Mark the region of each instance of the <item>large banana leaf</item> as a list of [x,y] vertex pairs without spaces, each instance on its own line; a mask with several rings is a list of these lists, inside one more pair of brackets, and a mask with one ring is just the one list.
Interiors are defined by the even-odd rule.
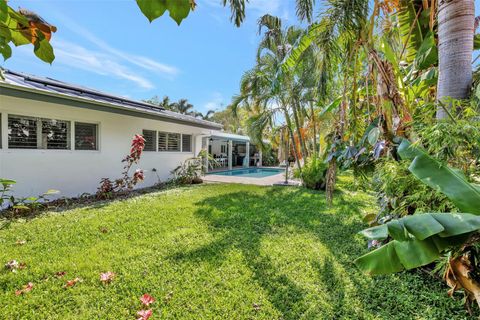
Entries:
[[448,248],[462,243],[471,233],[480,229],[480,217],[472,214],[464,213],[455,214],[449,213],[424,213],[405,217],[359,232],[370,240],[383,240],[390,236],[393,240],[382,246],[356,259],[355,264],[362,270],[371,274],[387,274],[419,267],[430,263],[438,259],[443,251]]
[[413,145],[407,140],[403,140],[399,147],[398,151],[402,159],[408,159],[412,160],[409,170],[419,179],[426,184],[446,195],[461,211],[470,213],[480,215],[480,191],[478,187],[468,182],[465,176],[459,171],[451,168],[430,156],[423,150]]
[[418,10],[421,10],[422,5],[421,1],[417,0],[400,0],[399,5],[398,15],[399,29],[402,40],[404,44],[406,53],[405,58],[406,62],[411,62],[414,60],[418,50],[423,42],[423,33],[422,28],[419,21],[416,17],[417,17]]

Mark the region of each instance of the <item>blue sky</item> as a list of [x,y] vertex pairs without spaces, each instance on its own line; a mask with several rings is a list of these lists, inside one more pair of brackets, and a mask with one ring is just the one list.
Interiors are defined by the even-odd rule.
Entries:
[[[221,0],[197,0],[197,9],[179,26],[167,16],[161,17],[151,24],[141,13],[133,0],[10,0],[10,6],[26,8],[35,11],[58,28],[51,41],[55,49],[56,58],[52,65],[45,64],[33,55],[31,46],[15,48],[13,57],[0,65],[10,69],[53,78],[136,99],[146,99],[156,95],[162,97],[167,94],[173,100],[187,98],[200,111],[204,112],[210,109],[218,109],[230,102],[232,95],[238,92],[239,80],[243,73],[254,65],[255,51],[259,39],[256,21],[262,14],[269,13],[282,17],[288,25],[298,23],[295,17],[294,0],[250,0],[245,23],[239,29],[229,21],[230,11],[220,5]],[[480,15],[480,0],[475,0],[477,15]]]
[[229,103],[232,95],[238,91],[239,79],[245,71],[253,66],[258,38],[256,20],[265,13],[275,14],[295,24],[294,0],[251,0],[248,9],[246,22],[238,29],[229,20],[230,10],[219,5],[221,0],[197,0],[197,9],[179,26],[166,15],[150,24],[138,9],[134,0],[10,0],[10,5],[15,8],[20,7],[35,11],[59,29],[52,37],[52,44],[55,49],[56,58],[51,66],[36,59],[30,46],[15,48],[13,57],[2,64],[6,68],[61,80],[136,99],[145,99],[157,95],[161,97],[168,95],[174,100],[186,98],[200,111],[218,108]]

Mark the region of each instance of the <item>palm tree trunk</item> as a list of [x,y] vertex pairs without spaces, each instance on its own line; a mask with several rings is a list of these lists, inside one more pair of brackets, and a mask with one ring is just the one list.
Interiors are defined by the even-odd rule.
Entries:
[[[468,98],[472,83],[472,60],[474,29],[475,11],[474,0],[440,0],[438,4],[439,68],[438,89],[438,93],[437,97],[438,101],[449,107],[445,98],[464,99]],[[441,105],[437,110],[437,119],[442,119],[447,117],[447,112]]]
[[[284,115],[286,120],[287,126],[292,144],[293,147],[295,152],[294,153],[295,159],[297,163],[297,166],[300,172],[301,172],[301,166],[300,162],[298,158],[298,153],[296,147],[294,135],[291,121],[287,108],[283,107]],[[288,160],[289,150],[287,150],[287,166],[288,164]]]
[[317,154],[317,129],[316,122],[315,113],[312,102],[310,102],[311,120],[313,124],[313,144],[314,156],[318,155]]
[[304,160],[305,161],[307,157],[307,153],[304,139],[300,129],[301,128],[299,119],[298,114],[298,103],[294,102],[296,103],[293,103],[292,108],[295,124],[301,150],[302,156]]

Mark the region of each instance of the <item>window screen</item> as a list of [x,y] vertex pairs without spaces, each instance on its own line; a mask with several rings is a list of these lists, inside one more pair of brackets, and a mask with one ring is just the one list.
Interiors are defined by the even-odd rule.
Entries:
[[158,135],[158,151],[167,151],[167,133],[163,132],[159,132]]
[[167,146],[167,150],[170,151],[181,151],[180,147],[180,143],[181,135],[176,133],[168,133]]
[[143,130],[142,134],[145,140],[145,144],[144,151],[156,151],[156,131],[148,130]]
[[181,151],[181,134],[175,133],[158,132],[158,151]]
[[51,119],[41,119],[42,131],[41,139],[40,148],[45,149],[64,149],[62,150],[70,149],[70,122]]
[[182,135],[182,151],[185,152],[191,152],[192,150],[192,135],[184,135],[186,134]]
[[37,125],[37,119],[29,117],[26,117],[10,115],[8,117],[8,147],[14,149],[37,149],[38,146],[37,141],[37,132],[38,134]]
[[87,123],[75,122],[75,150],[98,150],[98,124],[93,124]]

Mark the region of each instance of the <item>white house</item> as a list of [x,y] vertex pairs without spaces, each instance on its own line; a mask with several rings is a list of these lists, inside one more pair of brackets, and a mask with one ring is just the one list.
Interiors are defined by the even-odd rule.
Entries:
[[4,80],[0,80],[0,177],[17,180],[14,191],[17,196],[27,196],[38,195],[49,189],[59,189],[62,196],[77,196],[83,193],[95,193],[101,178],[120,178],[123,166],[121,160],[129,151],[132,138],[135,134],[143,134],[147,141],[145,149],[138,167],[145,170],[145,180],[141,186],[145,187],[169,179],[171,170],[178,166],[184,160],[197,154],[202,148],[212,149],[213,142],[223,144],[225,140],[231,148],[225,150],[220,146],[219,158],[226,155],[225,167],[230,169],[239,163],[237,158],[233,164],[235,150],[232,146],[243,144],[236,156],[244,155],[242,165],[247,166],[251,163],[248,137],[227,134],[220,131],[222,125],[169,111],[154,105],[108,94],[47,78],[41,78],[7,70],[4,70]]

